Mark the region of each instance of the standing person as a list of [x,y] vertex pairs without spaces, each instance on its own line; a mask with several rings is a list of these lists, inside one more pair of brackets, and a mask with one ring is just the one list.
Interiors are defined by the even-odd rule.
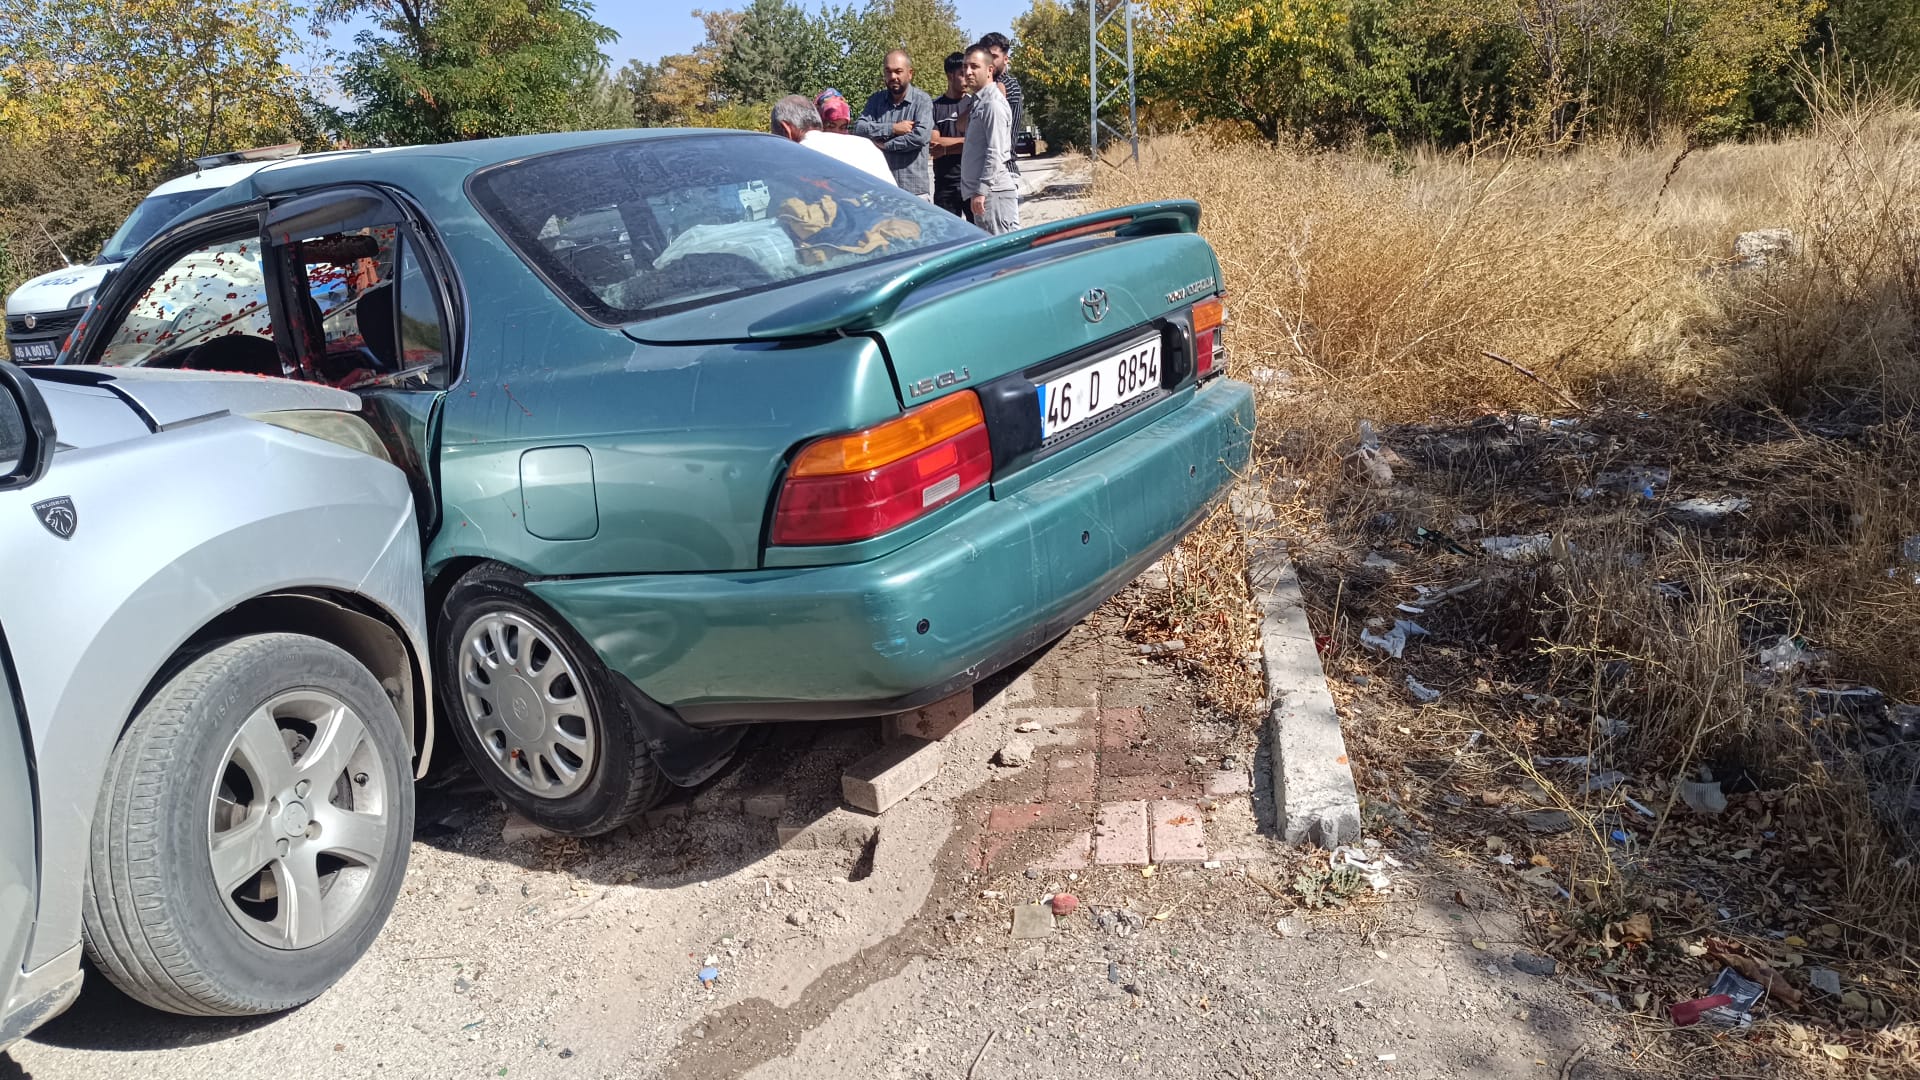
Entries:
[[963,74],[964,54],[956,51],[945,59],[945,70],[948,82],[945,95],[931,101],[933,131],[930,136],[930,149],[934,204],[961,218],[967,217],[966,202],[959,189],[964,137],[959,125],[966,93]]
[[897,49],[888,53],[884,61],[884,88],[870,96],[852,129],[854,135],[869,138],[883,151],[896,183],[905,191],[932,200],[933,188],[929,147],[933,118],[932,100],[926,92],[912,84],[913,70],[910,57],[905,50]]
[[850,105],[837,89],[827,88],[819,93],[814,100],[814,104],[821,118],[823,129],[829,133],[848,134],[850,118]]
[[890,184],[894,182],[892,172],[880,150],[870,140],[823,130],[821,114],[807,98],[798,94],[781,99],[771,109],[771,130],[773,134],[783,137],[869,173]]
[[1004,94],[993,80],[991,55],[987,47],[976,44],[965,54],[963,72],[971,100],[962,154],[961,187],[974,222],[994,235],[1018,229],[1017,184],[1007,166],[1011,144],[1011,113]]
[[[1009,69],[1012,44],[1006,36],[998,32],[990,32],[982,37],[981,43],[989,48],[994,64],[994,79],[1007,99],[1011,114],[1012,139],[1017,139],[1024,126],[1023,91],[1019,82],[1012,74]],[[1017,175],[1020,171],[1010,140],[1008,158],[1010,170]]]

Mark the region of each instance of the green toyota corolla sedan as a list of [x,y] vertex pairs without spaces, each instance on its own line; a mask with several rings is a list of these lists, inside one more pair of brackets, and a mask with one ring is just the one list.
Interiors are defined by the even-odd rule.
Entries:
[[570,835],[603,833],[720,766],[748,723],[888,714],[946,698],[1045,645],[1126,583],[1197,524],[1248,460],[1253,413],[1249,388],[1223,377],[1221,271],[1189,201],[1136,205],[993,237],[892,186],[784,139],[742,132],[624,131],[527,137],[344,155],[255,173],[169,224],[116,278],[65,349],[64,364],[169,366],[313,380],[356,391],[390,458],[409,472],[421,511],[438,680],[450,729],[494,790],[532,821]]

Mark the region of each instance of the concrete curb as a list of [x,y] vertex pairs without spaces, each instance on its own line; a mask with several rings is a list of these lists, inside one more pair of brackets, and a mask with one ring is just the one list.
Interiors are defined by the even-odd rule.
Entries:
[[1260,493],[1244,487],[1233,492],[1232,502],[1247,549],[1249,586],[1261,613],[1260,639],[1268,703],[1268,737],[1277,823],[1284,840],[1293,843],[1310,841],[1328,849],[1361,839],[1359,804],[1339,718],[1330,693],[1306,613],[1298,579],[1283,542],[1273,535],[1271,507]]

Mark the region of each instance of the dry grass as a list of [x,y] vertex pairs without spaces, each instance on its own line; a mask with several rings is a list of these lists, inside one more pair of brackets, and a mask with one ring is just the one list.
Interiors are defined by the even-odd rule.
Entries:
[[[1696,916],[1728,936],[1840,930],[1814,943],[1886,1006],[1863,1016],[1814,999],[1805,1008],[1818,1024],[1874,1029],[1848,1038],[1853,1049],[1913,1064],[1920,935],[1920,788],[1902,770],[1920,747],[1869,745],[1852,716],[1810,704],[1802,686],[1873,685],[1894,701],[1920,701],[1920,579],[1900,551],[1920,525],[1920,247],[1920,118],[1881,99],[1813,87],[1816,125],[1803,138],[1703,150],[1597,147],[1551,155],[1509,146],[1393,164],[1358,156],[1170,137],[1144,147],[1141,167],[1096,170],[1096,201],[1110,205],[1152,198],[1197,197],[1228,286],[1230,371],[1259,391],[1258,466],[1293,545],[1331,674],[1369,676],[1371,691],[1340,685],[1368,798],[1407,808],[1440,832],[1463,823],[1460,794],[1505,792],[1571,811],[1582,824],[1554,855],[1575,896],[1547,936],[1610,957],[1593,978],[1624,978],[1606,928],[1633,911],[1658,910],[1664,932]],[[1159,610],[1213,667],[1227,669],[1243,647],[1245,598],[1222,586],[1239,548],[1211,533],[1188,549],[1184,570]],[[1390,618],[1416,582],[1438,588],[1478,578],[1487,583],[1420,619],[1435,634],[1392,663],[1358,646],[1366,621]],[[1344,466],[1364,416],[1401,455],[1393,485],[1370,487]],[[1696,819],[1676,794],[1704,765],[1741,795],[1722,818]],[[1550,533],[1553,553],[1529,566],[1487,558],[1475,536]],[[1735,264],[1735,237],[1776,226],[1793,231],[1794,253],[1761,266]],[[1756,655],[1784,635],[1807,643],[1814,664],[1789,676],[1765,672]],[[1628,773],[1658,819],[1647,823],[1614,793],[1580,791],[1602,769]],[[1678,515],[1681,496],[1744,498],[1744,509],[1706,527]],[[1672,480],[1608,491],[1605,472],[1644,465],[1670,469]],[[1217,702],[1251,711],[1240,671],[1211,675]],[[1415,710],[1400,687],[1406,673],[1447,691],[1443,703]],[[1537,755],[1585,755],[1590,763],[1577,778],[1534,768]],[[1369,552],[1388,552],[1404,569],[1390,576],[1360,567]],[[1464,555],[1418,537],[1420,527],[1461,535]],[[1643,834],[1631,859],[1607,838],[1616,825]]]

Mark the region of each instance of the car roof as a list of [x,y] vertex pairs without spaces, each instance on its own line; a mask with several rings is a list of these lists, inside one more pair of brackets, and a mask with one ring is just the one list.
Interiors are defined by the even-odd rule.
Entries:
[[203,169],[164,182],[150,192],[149,196],[198,191],[216,191],[255,174],[269,169],[309,163],[336,157],[366,154],[373,150],[344,150],[340,151],[326,151],[283,158],[241,162]]
[[418,193],[444,186],[451,176],[461,179],[482,168],[555,151],[595,145],[693,135],[770,139],[769,134],[727,129],[632,128],[600,131],[553,133],[384,149],[379,152],[352,152],[311,156],[274,163],[281,167],[256,170],[190,211],[196,215],[227,206],[330,184],[362,182],[387,183]]

